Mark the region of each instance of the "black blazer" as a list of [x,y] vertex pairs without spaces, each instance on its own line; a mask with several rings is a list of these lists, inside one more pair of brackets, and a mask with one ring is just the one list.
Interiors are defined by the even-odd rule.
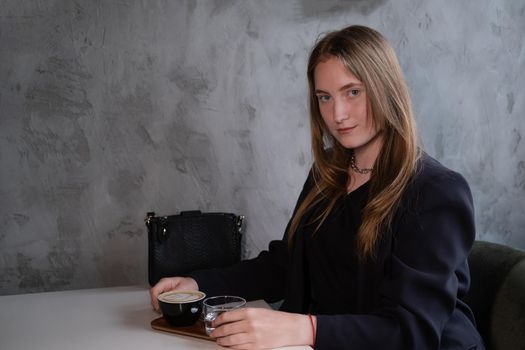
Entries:
[[[482,341],[475,327],[475,323],[471,310],[461,299],[468,290],[470,278],[467,262],[467,257],[475,236],[474,213],[471,193],[468,185],[461,175],[446,168],[428,155],[423,155],[419,163],[418,172],[404,195],[390,228],[383,235],[377,251],[377,259],[359,263],[356,289],[358,309],[357,314],[317,315],[316,349],[400,349],[484,349]],[[309,309],[308,286],[305,275],[304,256],[304,242],[300,228],[294,237],[294,244],[288,249],[286,233],[282,240],[271,242],[268,250],[261,252],[259,256],[228,268],[197,271],[190,274],[197,282],[200,289],[209,295],[230,294],[243,296],[249,300],[264,299],[269,302],[284,300],[280,310],[289,312],[307,313]],[[297,201],[296,209],[314,184],[309,176]]]

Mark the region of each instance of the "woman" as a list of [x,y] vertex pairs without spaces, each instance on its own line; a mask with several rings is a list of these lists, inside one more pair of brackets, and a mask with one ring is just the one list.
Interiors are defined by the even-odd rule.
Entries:
[[156,295],[170,289],[201,289],[209,295],[226,294],[240,295],[250,300],[263,298],[269,302],[284,300],[279,311],[246,308],[222,314],[215,321],[216,329],[211,335],[221,345],[237,349],[259,349],[290,345],[314,345],[318,349],[484,349],[470,310],[461,299],[469,288],[467,257],[475,236],[472,199],[468,185],[462,176],[444,167],[419,149],[410,98],[397,58],[392,48],[377,31],[363,26],[352,26],[324,36],[315,46],[310,56],[308,67],[312,143],[314,162],[282,240],[271,242],[269,248],[257,257],[228,268],[193,272],[190,276],[163,279],[151,289],[152,304],[157,308]]

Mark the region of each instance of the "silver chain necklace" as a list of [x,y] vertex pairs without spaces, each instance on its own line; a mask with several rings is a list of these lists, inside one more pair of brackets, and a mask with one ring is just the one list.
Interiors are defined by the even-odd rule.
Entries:
[[373,171],[373,168],[365,168],[361,169],[357,167],[356,163],[355,156],[353,153],[350,158],[350,167],[353,171],[358,173],[361,174],[367,174]]

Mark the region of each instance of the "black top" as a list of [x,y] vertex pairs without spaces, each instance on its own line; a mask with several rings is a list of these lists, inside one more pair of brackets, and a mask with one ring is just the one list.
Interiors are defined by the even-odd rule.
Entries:
[[[476,328],[472,313],[462,299],[468,290],[470,280],[467,258],[475,237],[474,212],[469,186],[461,175],[446,168],[429,156],[423,155],[419,163],[419,169],[410,185],[405,192],[391,224],[381,235],[374,260],[359,261],[355,259],[355,236],[358,213],[365,199],[366,185],[346,197],[320,233],[310,236],[311,228],[304,219],[294,237],[293,245],[288,247],[286,233],[282,240],[270,242],[269,249],[260,253],[258,257],[244,261],[228,268],[199,271],[190,274],[207,295],[228,294],[241,295],[249,300],[264,299],[269,302],[285,299],[280,309],[287,312],[306,313],[316,310],[317,318],[316,349],[442,349],[485,349]],[[296,208],[314,185],[310,175],[299,197]]]
[[305,239],[305,254],[306,260],[305,264],[308,275],[310,290],[309,312],[313,314],[330,314],[353,313],[357,312],[356,301],[357,266],[356,247],[356,236],[361,223],[361,216],[368,197],[368,182],[353,191],[337,202],[333,210],[316,232],[316,223],[304,226],[303,231]]

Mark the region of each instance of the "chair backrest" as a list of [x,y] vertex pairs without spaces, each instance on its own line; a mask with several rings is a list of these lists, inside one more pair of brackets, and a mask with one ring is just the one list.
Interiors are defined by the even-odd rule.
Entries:
[[464,299],[471,308],[475,316],[478,329],[485,342],[487,350],[525,350],[525,252],[504,245],[476,240],[469,256],[469,262],[471,277],[471,284],[469,293]]

